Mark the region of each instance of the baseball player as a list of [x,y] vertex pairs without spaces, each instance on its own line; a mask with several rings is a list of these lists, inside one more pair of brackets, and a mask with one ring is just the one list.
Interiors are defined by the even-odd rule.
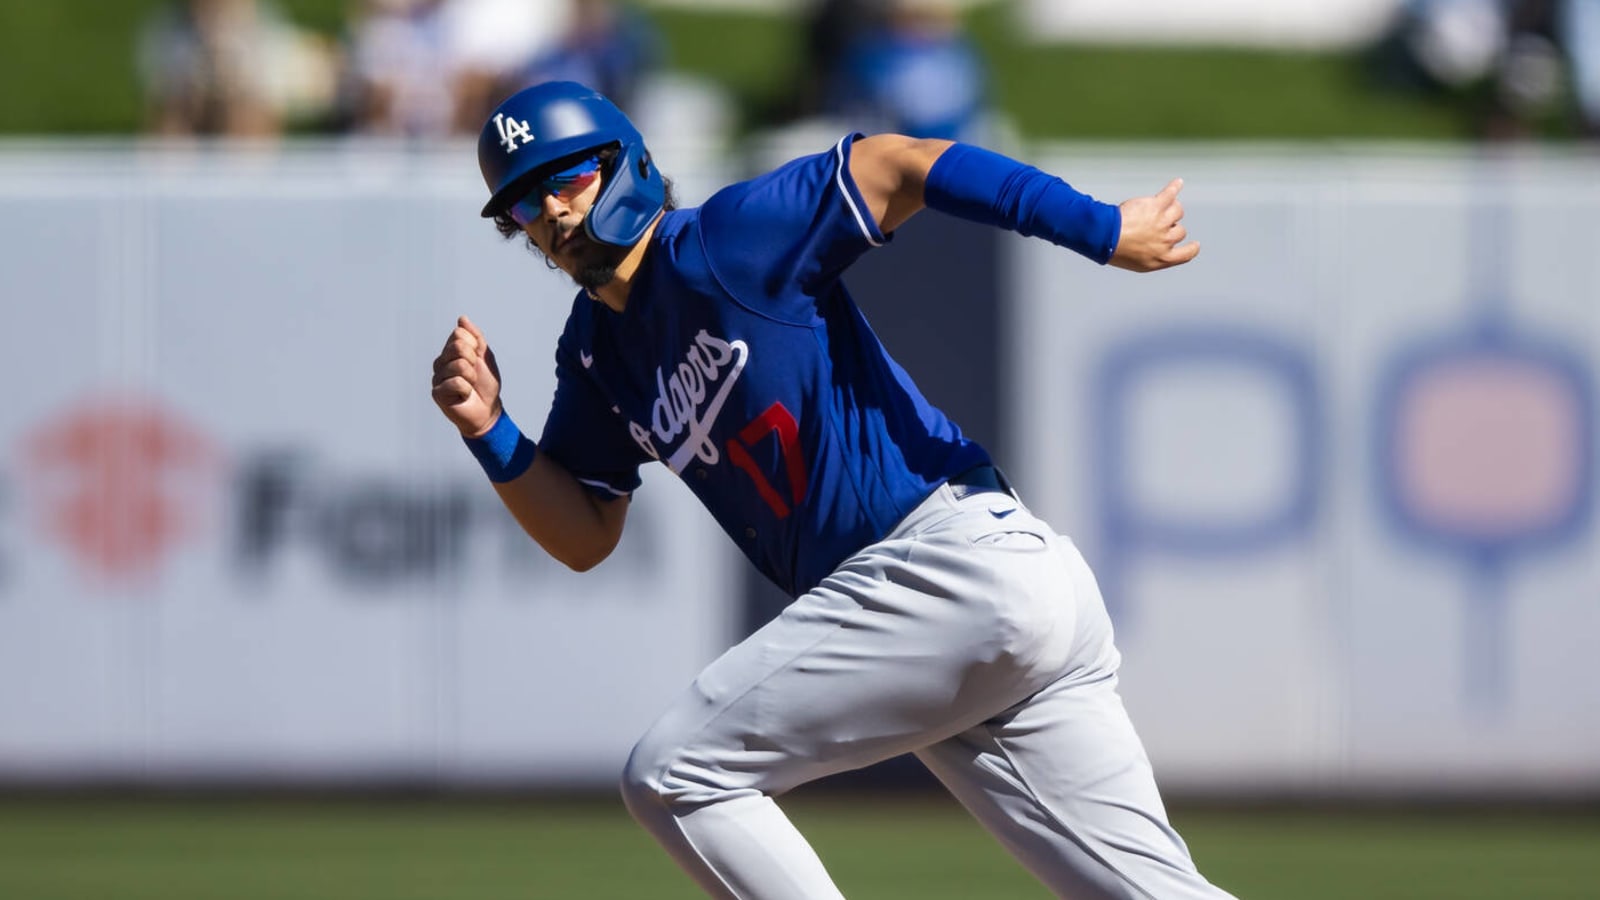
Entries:
[[578,571],[597,565],[617,546],[642,464],[660,460],[688,485],[754,565],[795,599],[774,619],[707,667],[636,744],[621,779],[626,806],[710,896],[742,900],[841,898],[820,860],[773,799],[810,780],[911,752],[1037,877],[1061,897],[1226,898],[1197,872],[1184,843],[1169,825],[1144,751],[1115,690],[1119,657],[1097,584],[1075,546],[1028,511],[986,454],[928,401],[886,352],[839,278],[848,266],[924,207],[1051,240],[1100,262],[1142,272],[1188,263],[1198,252],[1181,223],[1180,182],[1117,206],[1099,203],[1044,172],[974,146],[891,135],[845,135],[836,145],[720,191],[698,208],[676,209],[639,132],[607,98],[572,82],[536,85],[503,101],[483,127],[477,154],[491,196],[482,214],[528,242],[581,287],[556,347],[557,390],[536,444],[508,416],[494,355],[483,332],[462,316],[435,362],[432,393],[522,527],[550,554]]

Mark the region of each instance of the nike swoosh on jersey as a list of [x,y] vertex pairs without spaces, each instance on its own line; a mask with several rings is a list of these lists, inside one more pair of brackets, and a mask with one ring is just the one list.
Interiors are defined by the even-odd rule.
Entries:
[[591,368],[594,360],[592,355],[580,350],[580,360],[584,368]]

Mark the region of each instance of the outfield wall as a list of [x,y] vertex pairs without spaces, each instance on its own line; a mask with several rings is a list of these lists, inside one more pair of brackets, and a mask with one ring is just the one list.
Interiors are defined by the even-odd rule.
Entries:
[[1067,151],[1046,155],[1047,164],[1107,197],[1148,193],[1181,174],[1188,225],[1204,251],[1190,268],[1141,277],[1091,268],[1038,242],[1018,242],[1007,418],[1032,502],[1082,543],[1106,590],[1126,657],[1125,692],[1154,758],[1170,780],[1241,789],[1337,790],[1349,784],[1408,791],[1547,792],[1600,788],[1600,541],[1594,529],[1595,381],[1600,348],[1600,256],[1593,252],[1600,169],[1592,159],[1415,151],[1318,153],[1288,147],[1228,154]]
[[68,781],[86,778],[316,782],[465,781],[593,782],[614,777],[635,737],[734,636],[739,584],[731,548],[683,486],[663,472],[649,471],[617,555],[582,578],[551,561],[520,533],[429,396],[432,360],[462,312],[499,340],[509,408],[537,433],[554,387],[553,342],[575,293],[476,216],[481,185],[470,165],[410,154],[356,153],[338,148],[279,157],[113,151],[7,158],[0,166],[0,278],[16,380],[0,413],[5,502],[0,517],[0,777]]
[[[671,476],[650,470],[617,556],[586,576],[564,571],[523,540],[427,397],[429,363],[458,312],[469,312],[498,344],[514,413],[532,431],[549,403],[552,346],[572,291],[475,217],[481,191],[464,146],[412,152],[345,144],[245,155],[109,146],[0,151],[0,270],[12,387],[0,409],[0,781],[605,784],[652,716],[742,627],[745,564]],[[1104,582],[1126,658],[1124,693],[1162,775],[1173,787],[1217,793],[1380,791],[1557,795],[1600,790],[1600,586],[1593,527],[1594,391],[1600,263],[1590,249],[1600,164],[1557,157],[1490,160],[1437,151],[1075,149],[1043,150],[1045,163],[1103,198],[1145,192],[1183,174],[1191,228],[1206,250],[1189,269],[1143,277],[1093,266],[1042,243],[1006,238],[992,294],[999,328],[954,329],[902,354],[915,375],[994,332],[1002,371],[977,389],[999,408],[1002,456],[1027,499],[1080,543]],[[739,163],[664,146],[689,203]],[[950,245],[919,237],[877,252],[869,288],[887,289],[883,259]]]

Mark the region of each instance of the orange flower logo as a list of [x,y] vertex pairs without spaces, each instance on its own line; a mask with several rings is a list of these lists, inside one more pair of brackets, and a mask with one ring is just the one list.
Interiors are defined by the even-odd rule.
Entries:
[[23,454],[29,469],[29,485],[48,533],[63,543],[83,567],[111,580],[150,576],[177,542],[191,534],[199,524],[198,487],[209,486],[218,456],[215,446],[198,431],[145,399],[97,400],[37,429],[25,442]]

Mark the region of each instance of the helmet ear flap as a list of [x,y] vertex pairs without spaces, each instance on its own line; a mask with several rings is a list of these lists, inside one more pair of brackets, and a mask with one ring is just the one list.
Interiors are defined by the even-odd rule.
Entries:
[[665,199],[665,184],[648,151],[641,141],[624,141],[611,165],[599,196],[585,218],[585,230],[591,238],[601,243],[627,247],[640,239],[663,207]]

